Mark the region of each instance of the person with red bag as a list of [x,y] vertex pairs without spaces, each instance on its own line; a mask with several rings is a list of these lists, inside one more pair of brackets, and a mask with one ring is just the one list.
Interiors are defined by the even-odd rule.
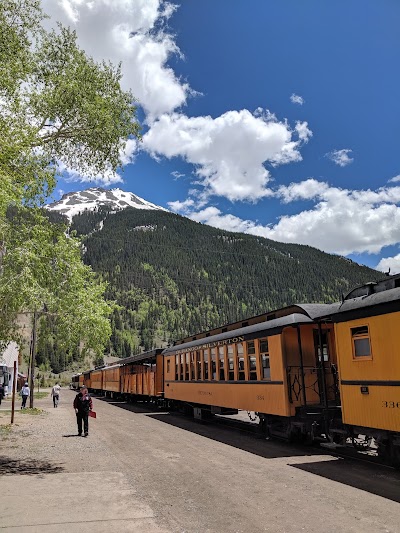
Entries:
[[73,403],[77,419],[78,431],[78,435],[81,436],[82,434],[82,423],[83,421],[84,436],[87,437],[88,436],[89,428],[88,422],[89,414],[92,411],[93,405],[92,399],[88,393],[88,388],[82,385],[80,392],[76,396]]

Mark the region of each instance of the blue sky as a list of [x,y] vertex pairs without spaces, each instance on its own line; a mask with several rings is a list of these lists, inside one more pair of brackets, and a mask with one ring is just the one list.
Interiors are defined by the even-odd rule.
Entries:
[[129,142],[124,154],[125,168],[122,175],[99,176],[95,183],[73,172],[65,174],[55,194],[97,186],[118,187],[198,221],[226,229],[260,235],[280,241],[302,243],[347,256],[363,264],[400,272],[400,195],[399,124],[400,4],[395,0],[338,0],[331,2],[320,0],[183,0],[179,6],[159,0],[63,0],[42,0],[43,8],[55,19],[76,28],[81,46],[96,58],[123,62],[124,86],[131,88],[141,104],[139,114],[143,127],[143,143]]

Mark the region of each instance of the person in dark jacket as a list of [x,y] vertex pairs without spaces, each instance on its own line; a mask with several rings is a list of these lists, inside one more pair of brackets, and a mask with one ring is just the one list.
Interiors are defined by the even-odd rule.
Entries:
[[4,397],[4,387],[3,383],[0,382],[0,405],[1,405],[3,397]]
[[89,413],[92,409],[93,406],[92,401],[87,389],[84,385],[76,396],[73,403],[77,419],[78,431],[78,435],[81,436],[82,434],[82,423],[83,421],[84,436],[87,437],[89,429],[88,424]]

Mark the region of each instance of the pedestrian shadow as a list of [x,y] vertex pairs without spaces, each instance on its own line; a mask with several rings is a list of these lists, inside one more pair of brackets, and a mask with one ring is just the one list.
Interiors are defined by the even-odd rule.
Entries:
[[79,435],[75,433],[76,434],[68,434],[62,435],[63,438],[76,437],[80,437],[80,435]]
[[61,466],[50,462],[36,459],[14,459],[4,456],[0,456],[0,475],[36,475],[62,472],[65,469]]

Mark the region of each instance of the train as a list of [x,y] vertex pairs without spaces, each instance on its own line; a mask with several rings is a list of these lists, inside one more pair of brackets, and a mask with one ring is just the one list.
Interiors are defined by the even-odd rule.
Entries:
[[400,274],[353,288],[338,302],[330,304],[296,304],[184,338],[164,349],[158,349],[117,361],[111,366],[91,370],[73,377],[74,386],[86,385],[91,392],[123,398],[128,401],[147,401],[173,409],[179,409],[201,420],[217,415],[236,413],[240,410],[257,413],[261,432],[267,437],[306,442],[320,441],[337,445],[352,444],[356,447],[367,447],[373,442],[379,456],[396,467],[400,466]]

